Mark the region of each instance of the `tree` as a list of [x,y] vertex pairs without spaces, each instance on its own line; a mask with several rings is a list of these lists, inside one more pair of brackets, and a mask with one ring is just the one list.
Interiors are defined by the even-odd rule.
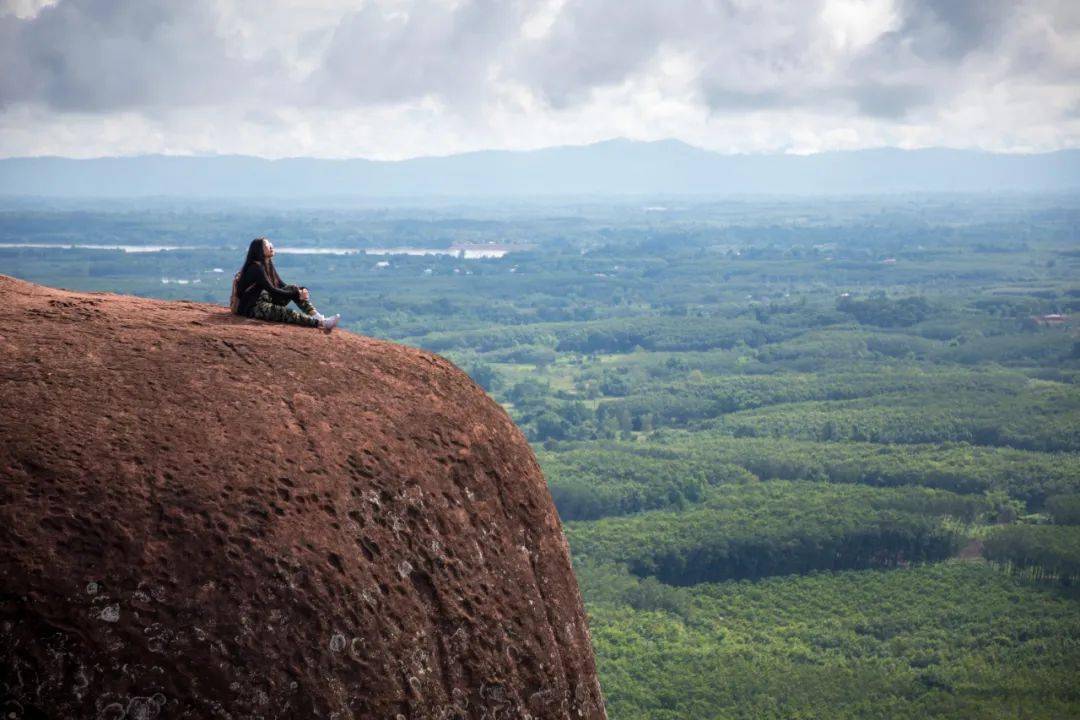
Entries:
[[468,375],[487,392],[494,392],[502,387],[502,379],[499,373],[487,363],[475,362],[465,370]]
[[545,410],[535,419],[536,433],[539,440],[557,439],[564,439],[566,435],[566,423],[560,416],[549,410]]

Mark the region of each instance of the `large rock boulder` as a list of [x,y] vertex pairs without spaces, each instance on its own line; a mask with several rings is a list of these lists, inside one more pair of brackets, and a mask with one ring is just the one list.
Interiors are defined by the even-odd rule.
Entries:
[[218,306],[54,290],[0,276],[0,615],[0,693],[4,718],[530,718],[604,718],[585,615],[557,514],[532,451],[507,414],[461,371],[436,354],[343,332],[333,333],[237,318]]

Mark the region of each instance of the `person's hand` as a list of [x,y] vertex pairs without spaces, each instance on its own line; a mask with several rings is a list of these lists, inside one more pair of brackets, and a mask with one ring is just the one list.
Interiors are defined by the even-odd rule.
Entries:
[[300,288],[299,292],[299,296],[302,301],[307,301],[309,298],[309,291],[305,288]]

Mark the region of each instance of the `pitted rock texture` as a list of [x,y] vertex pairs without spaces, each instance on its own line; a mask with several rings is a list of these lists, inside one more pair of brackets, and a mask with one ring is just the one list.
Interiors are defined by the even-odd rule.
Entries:
[[0,693],[4,718],[489,718],[605,718],[583,607],[557,514],[531,449],[505,412],[453,364],[431,353],[368,338],[237,318],[219,306],[53,290],[0,276],[0,602]]

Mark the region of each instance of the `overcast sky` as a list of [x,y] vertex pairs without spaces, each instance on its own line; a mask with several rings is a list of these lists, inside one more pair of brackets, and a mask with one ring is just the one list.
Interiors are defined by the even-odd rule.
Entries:
[[624,137],[646,140],[672,137],[721,152],[804,152],[883,146],[946,146],[1008,151],[1040,151],[1080,146],[1080,0],[376,0],[0,0],[0,156],[57,155],[81,157],[146,153],[398,158],[490,148],[532,148]]

